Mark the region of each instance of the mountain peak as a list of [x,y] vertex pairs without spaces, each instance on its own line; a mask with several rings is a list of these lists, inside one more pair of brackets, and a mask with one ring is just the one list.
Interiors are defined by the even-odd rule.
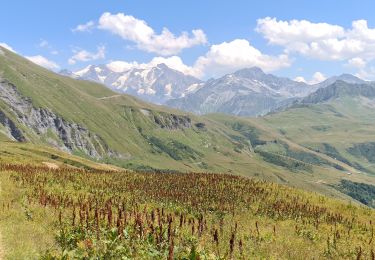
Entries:
[[362,83],[365,81],[351,74],[345,73],[337,77],[337,80],[341,80],[349,83]]
[[353,84],[363,84],[367,82],[351,74],[345,73],[338,76],[334,76],[327,79],[315,85],[319,87],[319,88],[323,88],[328,86],[336,82],[337,81],[341,81]]
[[170,69],[172,68],[168,67],[165,63],[159,63],[158,65],[157,63],[157,68],[164,69],[162,70]]
[[[328,101],[342,97],[359,97],[361,96],[369,98],[375,98],[375,87],[370,84],[353,83],[346,81],[340,80],[336,80],[334,83],[326,87],[318,89],[317,91],[311,94],[302,100],[301,101],[302,104],[315,104],[324,102]],[[355,78],[357,77],[352,76]]]
[[266,75],[263,71],[263,70],[258,67],[252,67],[250,68],[245,68],[237,71],[233,73],[235,75],[241,77],[252,78]]

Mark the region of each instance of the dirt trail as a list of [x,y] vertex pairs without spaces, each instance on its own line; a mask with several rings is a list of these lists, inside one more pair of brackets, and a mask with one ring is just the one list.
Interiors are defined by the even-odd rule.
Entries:
[[42,162],[42,163],[51,169],[58,169],[59,167],[60,166],[54,163],[48,162]]
[[113,98],[118,97],[123,95],[120,94],[116,95],[110,96],[98,98],[100,100],[110,99]]

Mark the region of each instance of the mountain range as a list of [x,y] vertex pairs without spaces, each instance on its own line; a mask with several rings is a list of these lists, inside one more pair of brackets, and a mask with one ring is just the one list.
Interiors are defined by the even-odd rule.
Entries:
[[339,80],[349,83],[359,84],[367,82],[349,74],[331,77],[320,83],[311,85],[293,80],[264,73],[261,69],[256,67],[240,70],[217,79],[211,79],[205,82],[170,68],[164,64],[149,68],[135,68],[120,72],[115,72],[106,65],[92,65],[75,72],[63,71],[59,73],[75,78],[89,80],[105,84],[109,88],[117,92],[137,96],[146,101],[158,104],[162,104],[182,110],[198,114],[223,113],[244,116],[259,116],[288,106],[306,97],[310,94]]
[[[98,83],[57,74],[38,66],[18,55],[2,48],[0,56],[0,144],[16,143],[20,145],[19,154],[0,151],[0,159],[11,156],[19,158],[24,151],[34,151],[39,155],[40,146],[50,147],[94,161],[142,171],[167,171],[184,172],[189,171],[228,172],[267,180],[343,198],[351,196],[336,189],[342,179],[371,184],[375,184],[375,147],[373,139],[375,135],[375,87],[373,83],[364,82],[351,76],[344,76],[361,83],[355,84],[335,79],[333,84],[323,83],[312,86],[269,75],[256,68],[242,70],[217,80],[210,80],[189,96],[206,91],[207,86],[221,86],[224,92],[225,82],[238,82],[235,86],[246,98],[257,93],[265,93],[270,100],[288,104],[281,110],[257,118],[239,117],[221,113],[200,116],[175,109],[148,103],[132,96],[118,93]],[[67,161],[59,155],[51,155],[50,162],[64,165]],[[265,107],[262,114],[268,111]]]
[[147,68],[134,68],[121,72],[112,71],[108,65],[90,65],[83,69],[75,72],[71,72],[66,70],[61,71],[60,74],[69,76],[78,79],[88,80],[104,84],[105,85],[116,92],[130,94],[141,98],[146,101],[152,102],[158,104],[164,104],[167,100],[182,97],[200,87],[203,82],[200,80],[194,77],[172,69],[162,63],[153,67]]

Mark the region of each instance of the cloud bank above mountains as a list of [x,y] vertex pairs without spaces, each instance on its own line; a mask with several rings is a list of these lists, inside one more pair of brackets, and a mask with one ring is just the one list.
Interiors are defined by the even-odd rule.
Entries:
[[[314,22],[301,19],[281,20],[274,17],[265,17],[257,20],[254,30],[269,47],[262,49],[254,45],[255,41],[251,41],[245,37],[229,39],[222,42],[210,42],[208,35],[202,28],[195,28],[187,31],[173,32],[167,27],[157,30],[145,20],[126,13],[116,13],[104,12],[96,18],[75,26],[70,33],[82,34],[86,37],[90,37],[91,33],[83,34],[88,32],[109,33],[109,40],[114,37],[123,42],[124,46],[130,46],[139,51],[156,55],[147,62],[141,62],[137,60],[112,60],[107,58],[107,54],[112,51],[103,44],[96,45],[96,49],[88,50],[84,48],[71,47],[71,56],[67,59],[67,64],[78,66],[82,63],[92,62],[106,64],[115,71],[122,71],[132,68],[142,68],[164,63],[171,68],[202,79],[219,76],[243,68],[257,66],[267,72],[271,72],[290,67],[301,58],[311,61],[338,62],[347,68],[355,69],[359,77],[370,78],[375,77],[375,69],[371,64],[375,59],[375,28],[371,28],[366,20],[353,20],[349,29],[340,25],[321,22]],[[61,68],[58,64],[41,55],[27,55],[26,57],[44,67],[55,70]],[[200,54],[190,60],[190,64],[186,64],[182,58],[185,50],[197,47],[200,46]],[[300,81],[315,82],[325,78],[321,72],[316,72],[309,81],[300,76],[295,78]],[[268,49],[275,48],[270,54],[263,50]],[[9,49],[13,49],[9,45],[1,43]]]

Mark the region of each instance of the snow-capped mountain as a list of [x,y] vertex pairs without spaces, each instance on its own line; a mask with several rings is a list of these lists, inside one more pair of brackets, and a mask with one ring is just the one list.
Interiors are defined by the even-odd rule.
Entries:
[[159,104],[163,104],[168,100],[183,97],[189,93],[195,91],[203,85],[203,82],[198,79],[191,76],[170,68],[164,64],[158,64],[157,66],[149,68],[133,68],[123,72],[117,72],[112,70],[106,65],[91,65],[81,70],[74,72],[70,72],[66,70],[60,72],[61,74],[76,78],[93,81],[105,84],[108,87],[120,93],[124,93],[137,96],[147,101]]
[[352,75],[348,74],[332,77],[318,84],[311,85],[286,78],[278,77],[271,74],[267,74],[257,67],[247,69],[243,69],[231,74],[228,74],[218,79],[208,81],[198,90],[184,97],[167,101],[167,105],[183,110],[199,114],[212,113],[218,112],[246,116],[256,116],[265,114],[283,107],[286,107],[307,96],[321,88],[326,87],[339,80],[349,83],[357,84],[366,82]]
[[255,116],[267,113],[277,107],[309,94],[316,90],[316,87],[308,85],[304,83],[291,80],[287,78],[282,78],[269,74],[265,74],[261,69],[254,67],[255,68],[243,69],[231,74],[227,74],[221,78],[208,81],[203,87],[188,96],[168,101],[167,105],[200,114],[218,112],[240,115],[248,115]]
[[355,84],[367,82],[349,74],[331,77],[320,83],[312,85],[265,73],[259,68],[255,67],[240,70],[217,79],[211,79],[205,82],[170,68],[163,63],[156,66],[145,68],[135,67],[122,72],[116,72],[106,65],[92,65],[75,72],[63,71],[59,73],[72,77],[99,82],[118,92],[137,96],[144,100],[159,104],[163,104],[183,110],[198,114],[215,113],[224,113],[247,116],[258,116],[289,106],[320,89],[328,86],[339,80]]

